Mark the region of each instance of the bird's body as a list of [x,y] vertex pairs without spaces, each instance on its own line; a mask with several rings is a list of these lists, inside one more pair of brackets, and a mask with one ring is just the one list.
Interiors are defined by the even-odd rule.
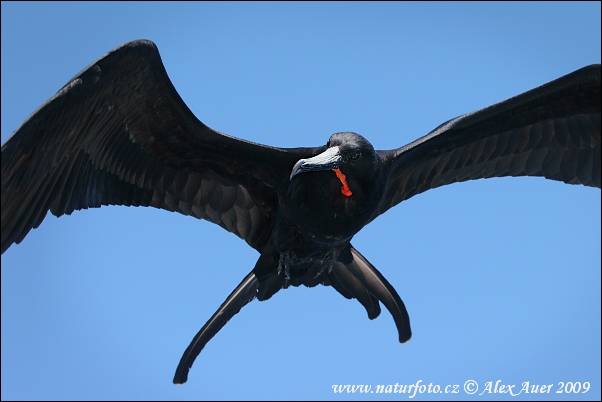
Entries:
[[600,65],[590,66],[499,104],[450,120],[411,144],[389,151],[376,150],[363,136],[349,132],[333,134],[325,146],[310,148],[276,148],[241,140],[219,133],[200,122],[185,105],[169,80],[153,42],[137,41],[122,45],[86,68],[26,120],[2,147],[2,253],[12,244],[21,242],[32,228],[38,227],[49,210],[58,217],[80,209],[112,204],[155,207],[208,220],[237,235],[261,254],[249,273],[194,338],[179,364],[174,382],[185,383],[189,367],[208,341],[246,304],[255,298],[266,300],[281,289],[293,286],[331,285],[346,298],[355,298],[363,305],[371,319],[379,316],[381,301],[393,315],[402,343],[411,337],[409,317],[397,292],[368,260],[350,244],[355,233],[393,206],[426,190],[461,181],[501,176],[542,176],[548,179],[600,188]]
[[[278,251],[290,251],[301,259],[314,258],[311,254],[323,248],[322,257],[333,249],[345,247],[355,234],[377,215],[377,210],[384,193],[385,173],[382,168],[382,160],[366,139],[355,133],[339,133],[332,136],[340,143],[344,141],[354,145],[354,150],[363,151],[361,160],[353,161],[354,164],[363,163],[361,172],[366,174],[359,176],[344,176],[343,166],[340,172],[335,172],[330,169],[319,171],[310,171],[304,174],[295,174],[295,179],[284,185],[283,190],[279,195],[280,205],[273,237]],[[345,185],[354,191],[347,195],[342,189]],[[328,144],[335,144],[332,137]]]

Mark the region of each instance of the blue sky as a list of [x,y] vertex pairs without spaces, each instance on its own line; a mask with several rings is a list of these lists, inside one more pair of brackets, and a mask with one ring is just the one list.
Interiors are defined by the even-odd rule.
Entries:
[[[503,178],[455,184],[421,194],[387,212],[356,235],[352,242],[396,288],[410,312],[413,336],[409,344],[399,345],[393,320],[385,308],[379,318],[370,322],[362,306],[325,287],[287,289],[267,301],[248,304],[206,347],[191,370],[188,384],[176,387],[171,382],[176,365],[192,337],[254,265],[258,255],[241,240],[211,223],[149,208],[102,207],[58,219],[50,215],[25,240],[2,255],[2,399],[409,399],[407,395],[333,394],[333,384],[412,384],[460,385],[460,394],[418,394],[414,399],[466,399],[462,384],[475,379],[482,390],[488,380],[511,384],[553,384],[552,392],[536,399],[600,399],[601,191],[537,178]],[[378,150],[404,146],[449,119],[508,98],[601,59],[600,3],[57,3],[2,3],[1,18],[2,144],[24,119],[80,70],[116,46],[141,37],[155,41],[176,89],[200,120],[224,133],[257,142],[285,147],[322,145],[334,131],[355,131],[367,137]],[[556,394],[559,382],[590,382],[588,394]],[[509,397],[476,393],[474,400]]]

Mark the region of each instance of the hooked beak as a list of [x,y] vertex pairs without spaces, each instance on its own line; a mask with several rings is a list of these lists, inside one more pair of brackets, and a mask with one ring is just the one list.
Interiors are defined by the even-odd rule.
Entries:
[[299,173],[314,171],[319,171],[339,168],[338,167],[342,158],[339,152],[339,146],[335,146],[328,149],[322,153],[311,158],[305,159],[300,159],[294,166],[290,175],[290,180]]

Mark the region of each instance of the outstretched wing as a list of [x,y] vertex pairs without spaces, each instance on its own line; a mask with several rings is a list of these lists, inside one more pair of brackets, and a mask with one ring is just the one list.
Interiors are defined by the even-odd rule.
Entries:
[[492,106],[453,119],[441,125],[427,135],[399,149],[388,151],[379,151],[389,169],[389,176],[384,197],[378,210],[378,216],[398,203],[427,190],[452,183],[475,179],[508,176],[539,176],[572,184],[601,187],[601,68],[599,64],[586,67],[532,90]]
[[276,186],[288,178],[288,173],[298,158],[312,154],[308,149],[280,149],[240,140],[212,130],[197,119],[184,103],[169,80],[156,47],[151,41],[134,41],[118,47],[83,70],[30,116],[1,148],[1,249],[2,253],[13,243],[20,243],[30,230],[39,226],[49,210],[58,217],[82,209],[107,205],[152,206],[210,221],[239,236],[255,249],[260,249],[270,235],[277,204]]

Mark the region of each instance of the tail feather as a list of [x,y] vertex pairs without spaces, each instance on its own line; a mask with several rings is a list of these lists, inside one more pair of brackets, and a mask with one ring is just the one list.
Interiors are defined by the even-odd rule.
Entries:
[[[403,302],[394,288],[370,262],[350,245],[342,251],[339,257],[339,262],[345,265],[348,272],[356,278],[365,288],[368,292],[382,302],[392,315],[399,333],[399,341],[403,343],[407,342],[411,337],[411,330],[409,316]],[[370,311],[367,309],[370,317]],[[362,304],[366,305],[360,300]]]
[[349,244],[341,252],[329,272],[321,273],[319,264],[313,264],[300,275],[288,279],[277,273],[276,256],[264,252],[258,261],[253,271],[248,274],[195,336],[181,358],[173,379],[174,384],[184,384],[187,380],[189,371],[195,360],[207,343],[224,327],[226,323],[246,305],[256,297],[261,301],[268,299],[280,290],[289,286],[304,286],[313,287],[320,283],[326,286],[330,285],[342,295],[349,299],[355,298],[364,306],[370,319],[378,317],[381,311],[379,301],[383,303],[392,315],[398,330],[400,343],[405,343],[410,339],[411,333],[409,317],[404,304],[393,287],[368,260]]
[[381,311],[378,299],[371,293],[361,281],[357,279],[349,269],[347,265],[339,261],[336,261],[330,274],[328,274],[330,285],[341,294],[348,299],[355,298],[364,306],[368,314],[369,319],[374,319],[378,317]]
[[196,358],[205,346],[229,320],[241,310],[241,308],[254,299],[257,293],[258,280],[253,272],[248,274],[195,336],[183,355],[176,370],[173,381],[174,384],[184,384],[187,380],[189,371]]

